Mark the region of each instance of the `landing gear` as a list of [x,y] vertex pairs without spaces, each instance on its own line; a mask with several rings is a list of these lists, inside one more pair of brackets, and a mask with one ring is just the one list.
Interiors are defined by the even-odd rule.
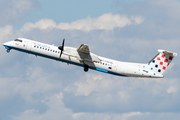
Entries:
[[6,50],[8,54],[10,51],[10,49],[9,49]]
[[89,66],[85,64],[84,65],[84,71],[87,72],[89,68]]

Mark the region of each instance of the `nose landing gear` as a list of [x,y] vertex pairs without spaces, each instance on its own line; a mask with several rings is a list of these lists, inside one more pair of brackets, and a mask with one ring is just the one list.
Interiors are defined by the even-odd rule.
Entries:
[[8,54],[10,51],[10,49],[9,49],[6,50]]

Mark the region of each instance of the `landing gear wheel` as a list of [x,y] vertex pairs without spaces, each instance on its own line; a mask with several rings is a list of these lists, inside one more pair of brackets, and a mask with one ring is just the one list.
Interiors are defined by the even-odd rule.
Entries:
[[89,66],[88,65],[84,65],[84,71],[87,72],[89,68]]
[[7,49],[7,53],[11,52],[10,51],[10,49]]

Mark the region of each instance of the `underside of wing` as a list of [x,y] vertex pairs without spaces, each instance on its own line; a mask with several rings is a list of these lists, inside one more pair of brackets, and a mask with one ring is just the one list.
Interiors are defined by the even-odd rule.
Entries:
[[79,52],[86,53],[84,54],[89,54],[90,53],[89,48],[89,46],[84,44],[83,44],[76,50]]

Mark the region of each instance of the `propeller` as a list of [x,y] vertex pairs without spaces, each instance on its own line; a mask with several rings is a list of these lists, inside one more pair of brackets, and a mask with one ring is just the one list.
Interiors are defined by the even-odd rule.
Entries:
[[63,51],[64,51],[64,47],[65,37],[63,40],[62,46],[59,46],[58,49],[62,51],[61,52],[59,57],[60,59]]

